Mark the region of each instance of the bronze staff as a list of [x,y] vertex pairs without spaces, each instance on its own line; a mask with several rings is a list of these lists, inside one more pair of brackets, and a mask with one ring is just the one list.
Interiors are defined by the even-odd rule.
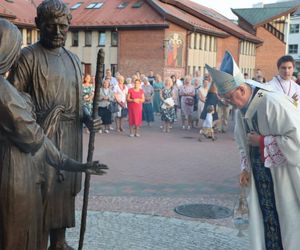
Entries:
[[[101,83],[103,76],[104,53],[103,49],[99,49],[97,57],[96,75],[95,78],[95,91],[93,103],[93,109],[92,118],[95,119],[98,117],[98,109],[97,104],[98,96],[100,91]],[[88,205],[88,201],[90,185],[90,175],[87,171],[85,174],[84,191],[81,222],[80,234],[79,245],[78,250],[82,250],[86,225],[87,211]],[[92,162],[94,150],[95,133],[96,132],[92,130],[89,135],[88,154],[87,158],[87,162]]]

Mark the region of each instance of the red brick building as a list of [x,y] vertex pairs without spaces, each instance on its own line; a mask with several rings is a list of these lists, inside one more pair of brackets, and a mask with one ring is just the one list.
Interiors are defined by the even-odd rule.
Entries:
[[[98,0],[65,0],[71,10],[73,17],[66,47],[78,55],[82,62],[84,72],[94,74],[97,51],[101,47],[106,51],[105,68],[112,68],[113,72],[119,71],[125,76],[130,76],[138,70],[146,74],[151,70],[164,76],[169,76],[175,73],[181,76],[199,71],[203,74],[205,63],[218,67],[226,49],[232,53],[243,72],[247,72],[251,77],[254,73],[255,68],[260,67],[268,76],[274,74],[274,69],[270,67],[285,50],[285,42],[280,40],[263,25],[257,27],[253,33],[250,25],[237,25],[214,10],[187,0]],[[0,4],[0,15],[15,22],[22,30],[24,46],[38,40],[38,33],[34,27],[35,10],[40,0],[17,0],[13,2],[4,0]],[[295,10],[290,9],[277,15],[285,17]],[[276,53],[273,52],[276,46]]]
[[[98,8],[93,8],[94,0],[87,0],[81,4],[76,0],[72,0],[68,3],[72,10],[73,19],[71,31],[83,36],[83,32],[92,32],[92,36],[96,37],[98,32],[105,32],[107,37],[112,37],[112,33],[117,33],[118,38],[116,51],[112,46],[104,46],[112,61],[107,63],[114,67],[124,75],[130,75],[137,71],[147,73],[151,70],[164,76],[169,76],[174,73],[181,76],[199,71],[203,74],[205,63],[215,66],[219,66],[225,50],[230,50],[238,62],[241,59],[241,69],[252,74],[255,67],[255,57],[251,54],[240,54],[240,44],[244,42],[254,49],[264,41],[244,30],[223,16],[213,10],[187,0],[181,1],[170,0],[166,1],[162,0],[124,1],[114,0],[106,1]],[[75,48],[71,44],[69,48],[79,55],[83,62],[96,62],[94,57],[91,61],[84,57],[86,48]]]

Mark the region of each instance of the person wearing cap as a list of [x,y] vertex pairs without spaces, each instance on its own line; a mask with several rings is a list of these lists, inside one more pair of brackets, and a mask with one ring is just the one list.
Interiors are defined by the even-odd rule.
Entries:
[[45,183],[44,174],[45,176],[46,163],[58,170],[64,170],[78,172],[87,170],[91,173],[102,174],[101,165],[97,162],[82,164],[69,158],[65,155],[61,154],[50,140],[46,136],[43,130],[36,122],[35,116],[33,112],[33,105],[28,94],[18,92],[4,76],[8,73],[12,65],[19,55],[21,48],[21,34],[16,26],[4,19],[0,19],[0,121],[0,230],[0,250],[42,250],[47,248],[42,246],[42,240],[44,233],[43,224],[44,188]]
[[236,120],[235,135],[241,157],[241,165],[240,184],[244,186],[249,185],[249,211],[251,250],[270,250],[279,249],[292,250],[299,249],[300,243],[300,167],[300,120],[297,109],[290,98],[275,90],[269,85],[259,83],[249,79],[245,80],[230,53],[226,52],[219,70],[206,65],[218,89],[220,95],[228,102],[238,108]]

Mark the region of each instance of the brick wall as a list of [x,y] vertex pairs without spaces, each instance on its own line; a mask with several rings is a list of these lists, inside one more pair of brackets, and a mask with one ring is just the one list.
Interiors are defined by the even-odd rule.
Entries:
[[233,56],[237,64],[239,64],[239,39],[235,37],[231,36],[227,38],[218,38],[217,41],[217,61],[216,65],[218,69],[219,68],[221,64],[225,51],[229,51]]
[[276,64],[278,59],[285,54],[285,44],[278,39],[269,32],[264,28],[260,26],[257,30],[257,37],[258,37],[264,40],[264,41],[263,45],[257,48],[256,53],[256,68],[257,68],[261,69],[267,81],[272,79],[272,77],[278,73]]
[[153,70],[155,74],[157,73],[162,75],[163,71],[164,61],[163,46],[164,34],[164,30],[127,30],[125,31],[119,31],[119,40],[118,63],[118,69],[120,73],[126,77],[131,75],[138,71],[147,75],[149,74],[149,70]]

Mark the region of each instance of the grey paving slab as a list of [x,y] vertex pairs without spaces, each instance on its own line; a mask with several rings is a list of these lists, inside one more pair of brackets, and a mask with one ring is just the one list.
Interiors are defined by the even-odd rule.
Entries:
[[[84,247],[85,250],[172,250],[176,249],[185,250],[244,250],[249,249],[249,242],[247,237],[237,237],[237,230],[220,226],[216,226],[206,223],[150,215],[135,214],[122,212],[118,213],[114,212],[90,212],[88,213],[87,228]],[[77,248],[79,231],[79,226],[68,231],[68,240],[70,245]],[[80,213],[77,213],[77,224],[79,225],[79,219]]]
[[[185,197],[133,197],[122,196],[118,197],[114,196],[90,196],[89,201],[89,210],[105,212],[105,211],[118,212],[122,212],[138,214],[144,214],[189,220],[193,220],[201,222],[209,223],[216,226],[224,226],[234,228],[231,217],[220,219],[202,219],[183,216],[174,211],[175,208],[182,205],[193,204],[212,204],[225,207],[229,209],[233,210],[234,206],[238,200],[238,196],[230,195],[201,195],[203,196]],[[82,207],[82,197],[78,195],[76,202],[76,209],[80,210]]]

